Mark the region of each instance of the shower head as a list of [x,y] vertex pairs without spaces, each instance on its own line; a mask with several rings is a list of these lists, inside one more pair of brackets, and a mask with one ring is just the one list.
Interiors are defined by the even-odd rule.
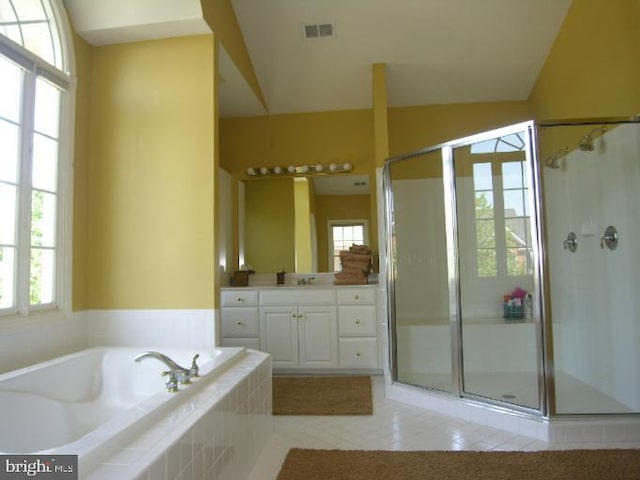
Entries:
[[569,147],[565,147],[551,154],[545,161],[545,165],[550,168],[555,169],[559,169],[560,167],[559,161],[562,156],[566,155],[569,151]]
[[554,169],[558,169],[559,167],[559,159],[557,155],[556,154],[552,154],[545,160],[545,164],[546,166]]
[[584,152],[592,152],[595,148],[593,142],[593,140],[590,134],[586,134],[588,135],[583,136],[578,145],[580,150]]
[[607,130],[605,126],[601,126],[593,130],[587,134],[582,137],[578,145],[579,149],[584,152],[592,152],[595,148],[592,135],[597,132],[603,133]]

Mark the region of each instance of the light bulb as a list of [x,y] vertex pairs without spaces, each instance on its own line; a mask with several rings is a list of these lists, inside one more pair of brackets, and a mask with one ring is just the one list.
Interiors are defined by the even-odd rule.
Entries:
[[260,172],[262,175],[266,175],[268,172],[268,168],[266,167],[262,167],[260,168]]
[[250,176],[255,176],[256,174],[256,170],[254,168],[250,167],[246,169],[246,174]]
[[343,167],[344,171],[350,171],[352,167],[350,163],[349,162],[345,162],[347,163],[344,163]]
[[301,172],[304,173],[308,173],[309,169],[310,168],[306,165],[303,165],[301,168]]
[[318,164],[315,166],[315,170],[318,172],[322,172],[323,170],[323,166],[322,164]]
[[295,173],[296,171],[296,170],[295,166],[291,165],[287,167],[288,172],[291,173]]
[[335,172],[337,168],[337,165],[335,163],[331,163],[329,166],[329,170],[332,172]]
[[282,168],[280,166],[276,166],[273,168],[273,172],[276,174],[280,174],[282,172]]

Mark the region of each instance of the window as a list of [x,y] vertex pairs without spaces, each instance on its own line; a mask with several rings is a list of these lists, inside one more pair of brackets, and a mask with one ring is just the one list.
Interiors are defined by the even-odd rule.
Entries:
[[[482,154],[493,153],[491,161],[478,161],[473,164],[474,212],[477,273],[478,277],[517,276],[531,275],[533,271],[532,254],[532,246],[527,198],[528,192],[525,162],[511,154],[524,150],[525,144],[520,134],[512,134],[507,136],[476,143],[471,148],[472,154]],[[505,154],[509,158],[501,158],[500,154]]]
[[491,163],[477,163],[473,165],[473,176],[475,196],[475,215],[476,237],[477,272],[479,277],[492,277],[497,275],[496,228],[493,188],[493,182],[491,168]]
[[333,221],[329,222],[329,272],[337,272],[341,270],[341,265],[339,253],[343,250],[347,250],[353,245],[363,245],[367,243],[367,224],[366,220],[355,220],[351,221]]
[[66,135],[64,126],[68,124],[63,113],[67,112],[69,75],[54,9],[56,5],[48,0],[0,0],[0,313],[28,315],[29,311],[56,308],[62,303],[63,287],[68,271],[63,262],[65,246],[71,236],[66,219],[69,208],[66,173],[68,164],[65,146]]
[[528,193],[525,163],[522,161],[502,162],[502,184],[504,211],[504,226],[506,250],[506,264],[508,276],[521,276],[533,274],[532,244],[531,239],[527,197]]

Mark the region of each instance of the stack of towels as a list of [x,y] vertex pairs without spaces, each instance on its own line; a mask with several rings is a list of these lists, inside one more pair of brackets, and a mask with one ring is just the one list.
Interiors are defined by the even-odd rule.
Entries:
[[363,285],[367,284],[368,275],[371,271],[372,260],[370,247],[363,245],[357,245],[353,244],[348,250],[340,251],[340,255],[342,271],[335,273],[334,285]]

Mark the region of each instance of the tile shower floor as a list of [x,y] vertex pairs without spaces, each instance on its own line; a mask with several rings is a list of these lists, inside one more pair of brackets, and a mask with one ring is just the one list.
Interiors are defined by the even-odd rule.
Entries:
[[248,480],[275,480],[289,448],[405,450],[530,450],[584,448],[640,448],[640,443],[585,443],[573,444],[567,443],[551,445],[546,442],[518,435],[390,400],[384,397],[384,380],[381,376],[373,377],[373,391],[374,413],[370,416],[274,416],[274,431],[250,475]]

